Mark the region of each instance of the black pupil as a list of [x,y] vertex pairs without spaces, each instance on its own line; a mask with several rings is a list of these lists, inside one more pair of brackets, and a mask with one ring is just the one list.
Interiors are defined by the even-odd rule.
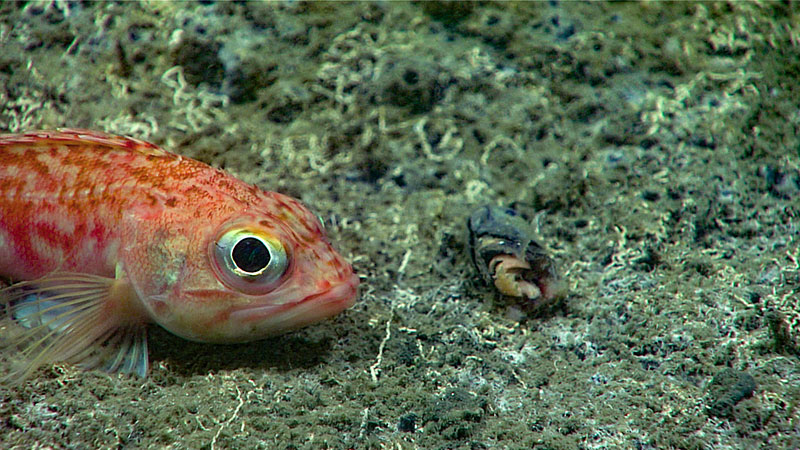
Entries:
[[264,243],[256,238],[249,237],[241,240],[235,245],[231,254],[233,261],[240,270],[250,273],[255,273],[265,268],[270,263],[270,254]]

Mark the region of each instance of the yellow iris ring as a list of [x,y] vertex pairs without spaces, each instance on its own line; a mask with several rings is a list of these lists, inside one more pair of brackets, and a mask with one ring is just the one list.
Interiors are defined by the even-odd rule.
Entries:
[[[213,254],[223,281],[231,287],[249,293],[254,289],[267,288],[277,282],[285,272],[289,264],[287,252],[279,240],[259,230],[247,227],[248,228],[232,228],[221,234],[214,244]],[[238,244],[249,239],[254,239],[260,243],[269,254],[268,262],[257,270],[253,271],[244,270],[237,263],[234,257],[234,250]]]

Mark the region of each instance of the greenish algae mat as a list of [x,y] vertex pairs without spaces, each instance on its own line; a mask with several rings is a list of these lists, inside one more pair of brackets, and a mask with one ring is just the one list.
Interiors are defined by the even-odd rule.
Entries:
[[[97,3],[58,1],[0,4],[0,130],[14,132],[62,126],[89,128],[141,138],[225,169],[246,181],[301,198],[327,220],[333,241],[363,277],[359,303],[335,319],[284,336],[247,345],[217,346],[188,343],[154,327],[150,337],[152,371],[147,380],[85,371],[66,365],[47,366],[22,386],[0,387],[0,444],[1,448],[350,449],[609,449],[796,448],[800,446],[800,252],[797,247],[800,206],[800,11],[794,3],[466,3],[142,2]],[[467,255],[465,221],[472,209],[484,204],[514,205],[528,217],[570,288],[565,302],[531,315],[480,283]]]

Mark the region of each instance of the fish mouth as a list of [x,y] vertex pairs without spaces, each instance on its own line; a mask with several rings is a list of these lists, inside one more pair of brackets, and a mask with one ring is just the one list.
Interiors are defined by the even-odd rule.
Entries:
[[348,279],[322,292],[307,296],[295,302],[281,304],[263,305],[236,310],[231,312],[229,317],[231,321],[243,324],[248,324],[257,336],[252,336],[256,339],[281,333],[285,331],[298,328],[329,318],[350,307],[355,303],[359,278],[353,273]]

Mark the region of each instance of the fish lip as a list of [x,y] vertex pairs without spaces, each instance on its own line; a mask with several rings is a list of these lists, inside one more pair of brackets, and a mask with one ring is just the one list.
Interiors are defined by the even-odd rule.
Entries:
[[359,283],[359,277],[353,273],[348,280],[333,286],[327,290],[320,293],[308,296],[297,302],[289,304],[295,305],[311,301],[320,301],[326,303],[343,300],[344,309],[348,308],[355,303],[356,296]]
[[309,324],[334,315],[352,306],[355,302],[357,295],[357,288],[359,284],[359,277],[353,273],[348,279],[333,286],[322,292],[307,296],[295,302],[242,307],[231,312],[230,319],[246,322],[251,322],[284,312],[302,305],[313,303],[319,304],[314,308],[321,310],[314,314],[315,320],[303,321],[302,325]]

